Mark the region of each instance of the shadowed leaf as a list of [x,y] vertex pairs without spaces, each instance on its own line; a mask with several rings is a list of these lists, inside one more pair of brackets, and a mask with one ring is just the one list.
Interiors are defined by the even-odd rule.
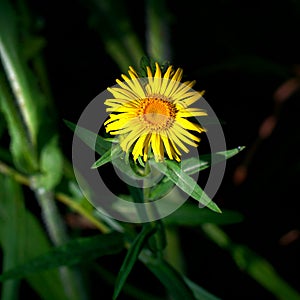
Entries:
[[44,270],[56,268],[62,266],[71,266],[89,261],[105,255],[113,254],[117,253],[123,249],[124,245],[122,234],[118,233],[111,233],[104,235],[100,235],[92,237],[75,239],[64,245],[53,249],[48,252],[12,269],[7,271],[0,276],[0,281],[1,281],[13,278],[20,278],[32,273]]
[[150,225],[145,225],[142,230],[135,239],[132,244],[128,251],[117,277],[114,290],[113,299],[117,299],[117,298],[123,287],[127,278],[135,263],[138,259],[138,257],[143,248],[144,245],[150,235],[155,231],[155,227],[153,227]]

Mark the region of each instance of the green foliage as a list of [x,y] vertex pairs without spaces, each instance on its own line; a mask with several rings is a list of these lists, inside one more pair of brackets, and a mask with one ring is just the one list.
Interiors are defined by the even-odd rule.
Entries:
[[[21,186],[11,178],[0,175],[0,183],[1,187],[0,194],[1,203],[0,210],[0,241],[3,252],[3,269],[4,273],[14,269],[19,269],[23,264],[37,256],[41,255],[50,250],[51,246],[46,234],[37,218],[30,212],[25,207]],[[17,274],[19,277],[23,275],[28,283],[42,299],[48,300],[53,299],[67,300],[66,296],[63,292],[63,287],[58,270],[46,270],[42,268],[35,274],[34,269],[29,272],[32,274]],[[14,280],[5,282],[2,287],[2,300],[17,299],[21,299],[18,293],[19,281],[12,276]]]
[[130,247],[124,260],[115,283],[115,287],[113,297],[113,299],[117,299],[118,296],[121,291],[128,276],[131,270],[138,259],[138,257],[141,252],[142,251],[145,244],[150,235],[155,231],[155,228],[150,225],[142,227],[142,230],[137,236]]
[[37,186],[41,187],[48,191],[54,189],[61,179],[63,175],[63,157],[60,149],[58,145],[58,138],[59,137],[55,136],[48,142],[41,151],[40,164],[40,169],[41,175],[36,176],[35,178]]
[[102,155],[91,167],[93,169],[100,167],[103,165],[115,160],[116,159],[120,157],[122,153],[122,150],[119,145],[115,145],[117,146],[114,146]]
[[274,294],[277,298],[282,300],[287,299],[296,300],[300,298],[299,293],[292,288],[278,275],[276,271],[271,264],[259,255],[244,245],[233,243],[224,231],[213,224],[206,224],[203,228],[204,232],[211,240],[215,242],[221,247],[227,250],[231,254],[232,258],[236,264],[242,271],[247,273],[255,280],[268,290]]
[[222,211],[218,207],[208,196],[197,183],[193,178],[189,176],[184,172],[182,170],[176,163],[172,161],[166,160],[166,166],[163,164],[152,162],[152,165],[159,170],[164,174],[174,183],[181,189],[193,198],[198,201],[201,205],[206,206],[212,210],[219,213]]
[[115,254],[121,251],[124,246],[122,235],[118,233],[112,233],[104,235],[100,235],[93,237],[81,238],[75,239],[62,246],[54,248],[48,252],[29,261],[0,275],[0,281],[16,278],[20,278],[36,272],[42,271],[59,267],[60,266],[73,266],[82,263],[86,263],[105,255]]
[[192,300],[196,299],[192,291],[188,286],[181,275],[170,265],[164,260],[157,259],[155,260],[150,260],[145,264],[150,270],[161,282],[167,289],[173,299],[177,300],[184,299]]
[[17,17],[13,8],[9,1],[3,0],[0,4],[0,51],[2,63],[10,82],[12,90],[19,106],[21,115],[24,121],[25,128],[28,130],[29,138],[32,143],[36,143],[38,128],[38,121],[37,107],[34,102],[34,93],[30,85],[28,74],[29,72],[28,67],[22,57],[21,53],[19,52],[20,46],[18,27],[19,26]]
[[209,223],[221,225],[232,224],[242,222],[244,218],[241,214],[235,211],[227,210],[223,210],[222,214],[218,214],[206,208],[201,208],[194,204],[190,203],[185,203],[178,209],[175,212],[164,218],[164,223],[168,225],[179,226],[195,226],[204,224]]
[[73,131],[74,131],[77,136],[89,147],[93,150],[95,150],[98,154],[102,155],[111,148],[111,143],[107,141],[107,140],[95,133],[71,122],[66,120],[64,120],[65,124]]
[[[204,191],[192,175],[210,168],[214,164],[222,163],[240,153],[246,147],[239,147],[186,159],[179,163],[168,160],[158,164],[151,158],[146,163],[140,158],[135,163],[129,153],[124,154],[117,140],[105,137],[65,120],[65,124],[79,139],[100,156],[90,168],[99,168],[111,163],[122,173],[138,180],[146,179],[149,173],[162,175],[160,181],[154,186],[143,189],[129,185],[124,199],[136,203],[158,201],[176,186],[191,198],[174,212],[161,220],[140,224],[120,222],[100,213],[85,197],[76,182],[70,162],[71,158],[65,153],[61,143],[63,138],[57,123],[61,117],[58,106],[61,91],[56,92],[57,99],[53,100],[42,50],[50,42],[39,31],[43,17],[36,21],[35,10],[25,1],[1,0],[0,5],[0,185],[0,244],[3,257],[0,277],[1,287],[1,300],[17,300],[28,296],[21,294],[27,288],[42,300],[85,300],[94,299],[93,289],[104,282],[112,289],[108,298],[121,299],[123,295],[129,295],[130,299],[183,299],[216,300],[221,299],[202,287],[201,280],[194,282],[182,264],[189,256],[181,243],[181,230],[192,234],[193,243],[201,233],[208,238],[207,243],[213,243],[221,248],[240,272],[247,275],[277,299],[299,300],[300,294],[281,275],[269,261],[245,245],[235,242],[226,231],[226,225],[238,226],[246,219],[241,212],[219,207]],[[106,49],[106,54],[122,72],[127,72],[129,66],[134,66],[141,77],[147,77],[147,66],[155,73],[155,62],[159,62],[163,73],[169,65],[173,48],[170,44],[172,13],[165,1],[151,0],[145,2],[143,24],[137,22],[125,1],[92,0],[75,4],[84,10],[85,20],[100,38],[100,45]],[[194,70],[194,75],[204,78],[228,69],[244,71],[255,76],[276,76],[286,80],[291,75],[288,68],[267,58],[249,53],[230,44],[230,48],[234,48],[236,56],[202,68],[199,74]],[[140,287],[133,278],[136,267],[143,274],[139,275],[149,288]],[[182,34],[178,34],[172,41],[182,43],[189,54],[193,47],[188,43],[181,42]],[[110,259],[122,260],[117,271],[109,265]],[[196,265],[191,267],[204,279],[207,273]],[[177,244],[168,241],[168,231],[173,230]],[[210,251],[206,259],[213,265],[215,259]],[[206,59],[201,51],[192,61]],[[105,76],[114,76],[103,65]],[[78,72],[81,83],[86,80],[82,72]],[[202,244],[201,250],[211,249],[211,245]],[[105,299],[106,295],[97,291],[97,296]],[[215,291],[218,291],[219,281],[215,281]],[[63,52],[64,45],[55,45]],[[189,55],[185,55],[184,63],[189,61]],[[72,61],[77,70],[77,58]],[[237,289],[237,284],[232,282],[232,289]],[[258,168],[265,168],[262,161]],[[159,296],[155,289],[159,285]],[[140,210],[141,215],[149,212]],[[57,72],[62,71],[57,64]],[[277,102],[276,113],[280,106]],[[140,37],[141,32],[146,36]],[[76,109],[71,105],[70,110]]]

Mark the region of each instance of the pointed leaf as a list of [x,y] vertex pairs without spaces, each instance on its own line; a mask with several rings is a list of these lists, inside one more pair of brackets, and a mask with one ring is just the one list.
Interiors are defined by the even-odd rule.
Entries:
[[182,167],[183,171],[189,175],[191,175],[201,171],[207,168],[211,165],[211,162],[218,163],[228,159],[232,157],[237,154],[245,148],[246,147],[238,147],[233,149],[215,153],[211,154],[202,155],[198,158],[193,157],[182,161]]
[[65,120],[64,119],[65,124],[89,147],[93,150],[97,152],[98,154],[102,155],[108,150],[111,148],[111,143],[106,140],[106,139],[91,131],[87,129],[77,125],[69,121]]
[[60,181],[62,177],[63,167],[63,157],[60,149],[58,145],[58,137],[54,136],[44,147],[41,152],[40,166],[42,174],[36,176],[37,185],[44,188],[44,189],[49,190],[53,189]]
[[240,222],[243,220],[243,216],[239,213],[231,210],[226,210],[222,211],[222,214],[216,214],[212,211],[208,209],[200,209],[197,205],[189,203],[184,203],[181,207],[163,219],[164,223],[167,225],[191,226],[195,226],[207,223],[219,224],[220,225],[228,224],[232,224]]
[[[50,246],[46,233],[34,215],[27,211],[23,199],[21,186],[9,177],[4,178],[0,173],[0,197],[1,201],[0,212],[0,242],[3,252],[3,272],[11,269],[24,262],[49,250]],[[40,299],[49,300],[57,299],[58,300],[66,300],[66,296],[63,291],[63,287],[60,275],[57,270],[48,270],[26,276],[26,280],[40,297]],[[17,280],[10,280],[2,284],[2,292],[9,296],[12,292],[16,294],[17,290],[13,291],[10,289],[17,288]]]
[[5,83],[5,78],[2,72],[0,70],[0,110],[2,111],[7,123],[9,135],[10,135],[10,151],[12,155],[14,162],[18,169],[26,173],[35,171],[37,167],[37,162],[35,153],[31,145],[28,140],[26,130],[19,115],[19,113],[10,92],[8,87]]
[[170,180],[168,179],[170,178],[164,178],[160,183],[151,188],[149,196],[149,199],[153,201],[159,199],[163,196],[167,194],[174,186],[174,182]]
[[113,233],[91,237],[74,239],[62,246],[54,248],[48,252],[12,269],[9,270],[0,275],[0,281],[2,281],[13,278],[18,278],[23,277],[35,272],[56,268],[62,266],[71,266],[92,260],[102,256],[117,253],[123,249],[124,245],[122,234],[114,232],[116,233]]
[[283,299],[296,300],[300,299],[300,295],[298,291],[291,286],[281,277],[270,263],[265,259],[243,244],[235,244],[230,238],[221,228],[213,224],[204,224],[202,228],[205,234],[220,247],[228,251],[231,255],[237,266],[245,273],[246,273],[259,283],[267,290],[268,290],[278,299]]
[[0,55],[3,66],[9,81],[17,103],[19,112],[21,115],[27,130],[29,138],[32,144],[36,144],[39,120],[39,115],[37,109],[37,99],[33,96],[32,83],[29,78],[30,71],[28,67],[24,62],[19,52],[20,46],[19,35],[18,19],[11,1],[3,0],[0,3]]
[[93,169],[95,169],[120,157],[121,156],[123,152],[119,145],[115,145],[104,153],[91,167]]
[[156,229],[152,226],[148,224],[149,225],[144,225],[142,230],[135,239],[132,244],[128,251],[117,277],[114,290],[113,299],[117,299],[117,298],[121,291],[124,285],[126,280],[134,265],[137,260],[139,255],[142,250],[145,243],[149,237]]
[[165,260],[155,259],[149,259],[146,263],[146,265],[150,270],[161,282],[166,288],[174,300],[196,300],[193,293],[184,280],[180,273],[179,273],[169,264]]
[[163,173],[181,189],[190,196],[196,200],[201,204],[211,209],[212,210],[220,213],[222,211],[218,207],[209,197],[196,182],[194,179],[181,170],[178,164],[173,161],[165,160],[165,165],[162,163],[157,163],[151,159],[150,164],[152,165]]
[[184,277],[184,279],[187,284],[191,289],[193,291],[194,295],[197,300],[219,300],[221,299],[217,297],[207,291],[206,290],[195,283],[188,278],[186,277]]

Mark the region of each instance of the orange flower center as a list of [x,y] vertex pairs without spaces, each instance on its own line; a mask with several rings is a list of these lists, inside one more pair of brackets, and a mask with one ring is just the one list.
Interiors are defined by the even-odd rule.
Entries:
[[156,131],[162,129],[166,129],[171,127],[175,119],[177,110],[174,104],[173,104],[167,100],[154,97],[150,97],[142,100],[139,107],[138,111],[138,115],[141,121],[143,121],[150,130]]

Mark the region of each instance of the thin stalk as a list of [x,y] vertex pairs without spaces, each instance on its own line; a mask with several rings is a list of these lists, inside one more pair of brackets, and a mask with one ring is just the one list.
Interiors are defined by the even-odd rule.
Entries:
[[68,196],[62,193],[58,193],[57,192],[56,197],[59,201],[63,203],[84,217],[89,221],[98,229],[103,233],[107,233],[111,232],[111,229],[92,215],[83,207],[71,198]]
[[[149,245],[155,252],[155,256],[156,254],[157,258],[163,258],[163,249],[165,248],[166,244],[165,230],[163,224],[159,218],[159,213],[156,208],[155,206],[151,206],[149,210],[147,210],[148,218],[149,220],[154,219],[157,221],[150,221],[150,225],[155,228],[156,228],[156,232],[150,237],[149,241]],[[149,201],[149,197],[151,193],[151,186],[149,186],[149,181],[145,178],[144,184],[145,188],[143,189],[143,193],[144,203],[150,202]],[[149,174],[151,172],[155,172],[155,170],[150,168],[149,162],[147,162],[145,166],[145,174]]]
[[[97,218],[93,216],[90,212],[86,210],[86,208],[82,206],[77,202],[73,199],[64,193],[59,192],[54,194],[54,196],[57,200],[66,205],[73,210],[90,221],[93,225],[103,233],[107,233],[111,231],[112,230],[108,227]],[[18,172],[4,163],[0,161],[0,173],[4,174],[5,175],[10,176],[16,181],[26,186],[30,187],[30,182],[29,178],[22,174]]]
[[[41,206],[42,216],[49,235],[51,240],[55,246],[63,245],[68,239],[68,237],[65,224],[61,218],[58,209],[54,200],[54,196],[53,192],[44,190],[43,188],[38,188],[34,191],[39,204]],[[87,299],[79,279],[79,274],[72,269],[67,267],[60,267],[59,270],[65,291],[65,292],[69,299]]]
[[33,145],[36,145],[37,128],[36,123],[36,112],[35,107],[32,103],[32,96],[28,87],[27,84],[26,78],[21,67],[21,63],[17,55],[11,45],[7,45],[4,40],[0,34],[0,54],[3,65],[4,68],[8,77],[21,114],[25,124],[27,128],[30,141]]
[[176,227],[167,226],[165,230],[166,232],[167,246],[164,253],[165,258],[176,270],[182,274],[185,274],[185,262],[183,257],[182,252],[179,233]]
[[27,131],[21,118],[17,107],[11,94],[5,77],[2,71],[0,69],[0,99],[1,97],[0,107],[7,121],[9,131],[11,138],[11,143],[16,148],[11,151],[16,151],[18,150],[21,154],[21,146],[24,159],[25,159],[29,169],[37,169],[37,155],[33,145],[28,139]]

